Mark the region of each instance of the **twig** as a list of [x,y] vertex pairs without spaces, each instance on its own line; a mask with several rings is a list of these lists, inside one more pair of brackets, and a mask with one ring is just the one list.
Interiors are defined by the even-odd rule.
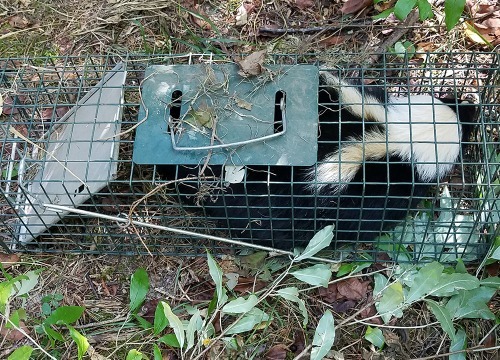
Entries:
[[77,329],[82,329],[96,327],[101,327],[99,326],[107,325],[120,322],[124,322],[129,319],[128,318],[128,317],[118,317],[120,318],[116,318],[99,322],[95,322],[81,325],[75,325],[74,328]]
[[340,23],[330,24],[327,26],[323,26],[304,28],[272,28],[264,26],[259,28],[259,35],[266,36],[279,36],[287,34],[312,34],[320,32],[335,31],[346,29],[359,28],[365,26],[372,26],[372,21],[361,20],[356,22],[344,23]]
[[9,318],[0,313],[0,317],[1,317],[11,325],[14,329],[18,331],[24,336],[37,348],[52,360],[58,360],[50,354],[44,349],[31,337],[20,327],[16,326]]
[[38,26],[35,26],[24,29],[19,30],[11,32],[1,35],[0,36],[0,40],[2,40],[11,36],[17,35],[24,32],[34,30],[36,30],[40,28],[39,24]]
[[408,16],[394,31],[389,37],[373,50],[368,51],[377,55],[372,56],[371,61],[372,64],[378,61],[382,54],[386,52],[388,48],[392,46],[409,31],[411,26],[416,23],[419,17],[419,11],[413,10]]
[[445,357],[449,357],[447,356],[463,353],[469,353],[487,351],[500,349],[500,346],[485,348],[481,346],[477,346],[470,348],[441,354],[437,354],[425,357],[415,358],[409,360],[430,360]]
[[293,360],[298,360],[302,358],[306,355],[307,355],[309,351],[312,347],[312,344],[309,344],[304,350],[295,357],[294,356]]

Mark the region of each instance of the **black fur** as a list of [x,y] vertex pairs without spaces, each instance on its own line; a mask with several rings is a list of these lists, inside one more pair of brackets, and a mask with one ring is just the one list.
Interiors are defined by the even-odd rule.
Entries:
[[[227,228],[230,238],[256,242],[264,245],[287,249],[310,240],[317,231],[333,223],[336,229],[335,242],[368,241],[396,226],[427,194],[432,184],[422,182],[411,165],[394,156],[378,159],[367,161],[345,189],[340,194],[333,192],[330,187],[324,187],[321,192],[308,190],[305,175],[310,168],[269,166],[249,167],[244,181],[215,191],[212,196],[205,196],[199,204],[203,206],[203,212],[222,228]],[[384,132],[384,125],[368,119],[362,120],[338,105],[338,91],[321,84],[319,96],[318,162],[334,151],[352,136],[359,135],[364,131],[376,129]],[[463,139],[467,140],[472,130],[475,107],[458,105],[456,100],[443,100],[457,113],[463,124]],[[382,89],[370,87],[359,87],[361,92],[378,100],[382,104],[387,104],[387,95]],[[198,185],[194,180],[189,186],[179,186],[178,191],[185,195],[196,193]],[[198,170],[179,167],[178,178],[197,174]],[[222,174],[221,166],[210,168],[216,177]],[[181,196],[182,201],[193,202],[194,196]]]

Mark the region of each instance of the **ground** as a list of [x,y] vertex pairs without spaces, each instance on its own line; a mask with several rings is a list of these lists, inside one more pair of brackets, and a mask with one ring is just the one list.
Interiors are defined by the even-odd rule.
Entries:
[[[174,333],[170,327],[156,333],[141,326],[137,317],[131,316],[131,296],[141,285],[131,285],[131,278],[138,268],[144,268],[149,277],[149,290],[136,313],[143,319],[156,323],[155,314],[159,301],[165,301],[176,311],[189,306],[207,310],[217,286],[204,257],[132,256],[53,254],[0,254],[3,270],[0,279],[3,283],[10,277],[36,272],[28,297],[19,296],[9,303],[11,310],[23,308],[27,311],[16,331],[6,329],[4,316],[0,323],[0,358],[6,358],[18,346],[39,344],[59,359],[76,359],[78,349],[65,328],[57,327],[65,336],[64,341],[49,341],[47,334],[36,330],[59,306],[80,306],[86,309],[74,328],[86,337],[90,345],[85,358],[125,359],[133,348],[152,358],[154,344],[158,344],[164,359],[191,358],[213,358],[244,359],[248,358],[277,359],[307,358],[316,326],[327,309],[333,311],[336,325],[335,343],[327,358],[332,359],[435,359],[450,351],[450,338],[425,302],[417,302],[384,325],[373,306],[374,274],[380,272],[389,278],[398,268],[383,258],[359,272],[333,280],[326,288],[313,287],[288,276],[279,286],[297,287],[306,301],[309,321],[305,327],[299,303],[277,297],[273,285],[286,265],[271,257],[265,260],[227,255],[217,259],[227,285],[235,275],[238,282],[231,293],[236,298],[256,292],[262,299],[262,308],[274,317],[267,326],[256,325],[254,330],[233,335],[233,344],[217,337],[234,319],[215,317],[213,339],[195,352],[182,354],[160,335]],[[500,42],[499,8],[495,1],[467,2],[466,15],[469,20],[447,32],[443,19],[444,9],[443,0],[434,2],[434,17],[421,23],[417,14],[411,14],[402,23],[393,16],[373,22],[371,17],[393,6],[394,2],[379,2],[375,8],[365,1],[296,0],[263,2],[258,0],[232,1],[129,1],[19,0],[0,2],[0,58],[91,54],[112,55],[144,53],[213,53],[230,55],[266,49],[268,53],[312,54],[329,66],[348,61],[358,64],[373,64],[380,60],[380,51],[420,50],[444,52],[473,51],[487,53]],[[497,315],[497,324],[494,320],[461,319],[456,325],[466,331],[470,359],[498,359],[498,315],[500,299],[496,294],[488,303],[489,309]],[[471,265],[464,271],[481,277],[498,276],[498,262],[492,261],[487,266]],[[381,348],[365,338],[367,323],[382,330],[386,345]],[[48,358],[37,349],[33,358]],[[255,268],[270,267],[268,272],[256,273]],[[185,310],[181,317],[184,321],[190,319]],[[472,352],[482,346],[492,350]],[[338,275],[339,264],[330,269]],[[3,315],[1,292],[0,286],[0,311]]]

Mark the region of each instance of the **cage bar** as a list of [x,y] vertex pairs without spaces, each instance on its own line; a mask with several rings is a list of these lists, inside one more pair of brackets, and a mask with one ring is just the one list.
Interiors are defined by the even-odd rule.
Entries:
[[[210,64],[214,62],[228,62],[227,58],[204,54],[131,56],[119,59],[111,56],[14,58],[0,59],[0,91],[3,101],[0,117],[1,161],[0,245],[7,249],[31,252],[75,252],[80,253],[197,255],[209,248],[215,253],[233,252],[236,248],[223,243],[196,237],[188,237],[146,227],[127,226],[113,221],[80,214],[68,213],[53,225],[46,224],[41,217],[35,217],[32,223],[45,229],[28,243],[18,236],[24,217],[23,206],[31,196],[28,183],[35,181],[34,174],[55,161],[46,157],[33,144],[44,147],[45,135],[54,129],[68,111],[86,96],[118,62],[123,62],[126,75],[123,92],[120,136],[117,140],[118,157],[110,160],[110,167],[116,168],[116,177],[99,191],[91,191],[83,204],[76,204],[66,200],[59,204],[112,216],[127,217],[138,221],[242,240],[251,243],[259,229],[254,219],[246,215],[247,227],[228,228],[232,208],[225,208],[221,218],[208,217],[207,208],[179,203],[184,188],[165,177],[162,165],[133,163],[132,156],[137,127],[143,117],[138,114],[142,100],[140,90],[146,78],[145,71],[150,66]],[[480,259],[488,248],[488,244],[500,235],[500,153],[499,149],[500,97],[499,55],[495,53],[457,53],[417,53],[418,61],[385,54],[380,64],[366,65],[334,63],[329,69],[344,78],[360,79],[365,86],[383,86],[389,94],[428,93],[437,97],[447,94],[471,97],[480,108],[473,135],[450,176],[434,186],[434,191],[424,197],[417,207],[408,209],[408,220],[377,238],[376,242],[333,243],[334,251],[348,252],[353,259],[377,258],[380,252],[392,251],[398,261],[452,261],[458,257],[468,260]],[[271,55],[273,66],[320,65],[314,56],[285,55]],[[213,178],[201,182],[206,196],[214,196],[220,189],[220,174],[213,174]],[[267,199],[269,216],[274,217],[272,186],[260,194],[244,194],[242,201],[254,196]],[[284,168],[289,180],[289,198],[294,197],[298,167]],[[314,211],[321,210],[312,208],[311,227],[305,235],[312,237],[316,231]],[[291,246],[297,235],[292,227],[289,233]],[[201,186],[196,172],[191,185]],[[291,214],[295,211],[296,203],[290,200]],[[275,167],[268,165],[267,172],[277,171]],[[270,247],[278,239],[269,238]],[[266,176],[262,176],[261,183],[266,184]],[[277,217],[275,221],[288,221]]]

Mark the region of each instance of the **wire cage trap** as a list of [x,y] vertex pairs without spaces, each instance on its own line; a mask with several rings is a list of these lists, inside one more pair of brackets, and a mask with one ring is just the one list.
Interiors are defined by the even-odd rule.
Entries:
[[[263,73],[253,77],[238,76],[239,66],[222,57],[189,54],[176,56],[134,56],[118,59],[107,56],[0,59],[0,131],[2,135],[1,166],[0,243],[5,249],[38,252],[76,252],[126,254],[151,253],[193,255],[210,248],[216,253],[232,251],[235,247],[213,240],[212,235],[272,246],[284,241],[290,249],[300,240],[311,238],[320,229],[320,207],[307,211],[308,225],[298,230],[293,218],[299,205],[292,201],[287,206],[287,217],[273,219],[274,197],[294,198],[295,186],[308,186],[309,179],[297,182],[297,175],[318,163],[318,150],[332,142],[318,135],[318,61],[312,56],[270,55]],[[449,176],[433,183],[430,191],[408,206],[406,220],[382,230],[371,239],[334,240],[331,248],[353,254],[353,258],[377,257],[379,252],[394,251],[398,261],[453,260],[460,257],[467,261],[481,258],[493,240],[500,235],[500,158],[498,133],[500,120],[499,54],[455,53],[426,53],[414,60],[386,55],[379,64],[367,66],[337,63],[329,71],[339,77],[359,81],[367,88],[377,85],[396,98],[411,94],[430,94],[437,98],[447,94],[472,98],[479,109],[477,118],[470,121],[474,130]],[[263,221],[288,225],[286,232],[269,231],[259,235]],[[252,213],[253,198],[266,199],[268,209]],[[232,196],[241,198],[238,208],[249,215],[242,217],[225,200]],[[274,194],[270,175],[280,176],[273,182],[291,189],[283,194]],[[196,232],[199,236],[181,235],[163,230],[162,226]],[[64,212],[54,212],[50,204],[62,207]],[[386,208],[374,209],[383,212],[391,209],[389,198]]]

